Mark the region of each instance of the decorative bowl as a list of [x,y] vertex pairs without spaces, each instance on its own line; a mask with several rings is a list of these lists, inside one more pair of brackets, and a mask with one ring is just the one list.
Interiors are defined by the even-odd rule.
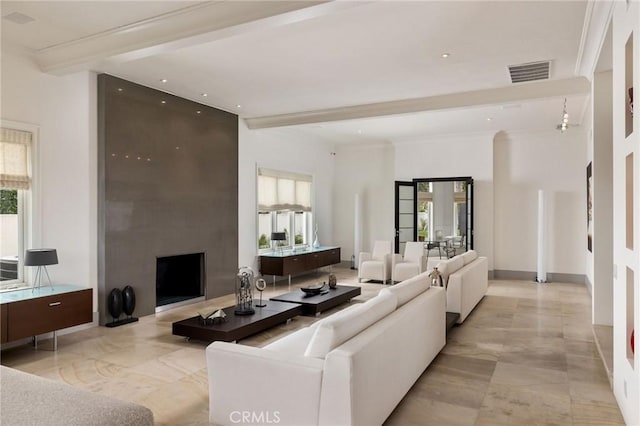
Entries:
[[315,295],[321,293],[324,288],[326,284],[327,283],[321,283],[323,284],[318,284],[306,287],[301,287],[301,290],[308,295]]

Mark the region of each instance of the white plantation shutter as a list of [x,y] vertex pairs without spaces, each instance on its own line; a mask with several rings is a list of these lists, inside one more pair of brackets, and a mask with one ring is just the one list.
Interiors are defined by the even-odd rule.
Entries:
[[32,134],[29,132],[6,128],[0,128],[0,189],[30,189],[29,163],[28,159],[32,138]]
[[312,176],[274,170],[270,169],[258,168],[258,210],[263,211],[302,211],[311,212],[311,192]]

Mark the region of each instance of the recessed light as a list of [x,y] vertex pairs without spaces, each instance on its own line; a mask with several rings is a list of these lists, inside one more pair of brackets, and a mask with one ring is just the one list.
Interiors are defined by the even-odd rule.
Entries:
[[201,110],[197,110],[196,112],[197,114],[201,114],[202,111]]
[[114,153],[111,154],[112,157],[116,157],[116,154]]
[[149,162],[152,160],[149,158],[147,158],[146,161]]
[[123,88],[118,88],[118,90],[117,88],[118,92],[122,92],[123,90]]
[[162,100],[161,102],[162,104],[166,104],[168,102],[166,100]]
[[447,58],[451,55],[449,53],[445,52],[446,53],[442,53],[441,56],[441,57],[446,59]]
[[125,158],[128,159],[129,157],[129,155],[125,155]]
[[492,117],[489,117],[485,120],[489,121],[492,121]]
[[242,108],[242,105],[241,104],[237,104],[236,106],[238,109]]
[[138,155],[137,160],[141,160],[141,157],[139,156]]
[[167,83],[168,81],[168,80],[163,78],[163,79],[160,80],[161,83]]
[[206,93],[201,93],[202,98],[203,97],[207,97],[209,95]]
[[178,150],[181,148],[178,146],[176,146],[175,149]]

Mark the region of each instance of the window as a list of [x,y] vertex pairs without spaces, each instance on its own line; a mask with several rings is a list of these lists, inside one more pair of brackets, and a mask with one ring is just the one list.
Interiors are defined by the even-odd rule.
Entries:
[[[261,168],[258,171],[258,219],[257,234],[258,250],[263,252],[280,248],[289,249],[309,246],[311,239],[312,208],[311,203],[312,176]],[[271,241],[271,232],[285,232],[285,241]]]
[[23,281],[23,269],[22,260],[25,244],[25,220],[31,187],[30,166],[30,152],[32,141],[32,133],[24,131],[2,127],[0,131],[0,287],[7,287]]

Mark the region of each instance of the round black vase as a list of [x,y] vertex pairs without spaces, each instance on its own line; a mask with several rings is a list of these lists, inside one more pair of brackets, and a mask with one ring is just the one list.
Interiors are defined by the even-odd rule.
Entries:
[[136,301],[135,298],[135,294],[134,289],[128,285],[124,287],[122,292],[123,308],[124,313],[128,316],[131,316],[135,308]]
[[122,293],[120,289],[114,288],[110,293],[108,297],[107,304],[108,310],[111,316],[113,317],[114,321],[118,319],[122,312],[123,306],[123,300]]

